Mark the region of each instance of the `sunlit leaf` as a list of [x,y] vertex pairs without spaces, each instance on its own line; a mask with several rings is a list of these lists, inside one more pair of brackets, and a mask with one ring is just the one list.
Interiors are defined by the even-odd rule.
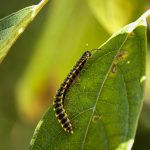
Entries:
[[146,50],[146,21],[145,19],[146,13],[135,22],[126,26],[116,33],[106,42],[99,48],[102,50],[97,50],[88,61],[83,69],[78,76],[65,97],[64,106],[72,122],[74,133],[73,135],[66,133],[59,124],[54,112],[51,107],[39,123],[31,140],[30,149],[40,150],[41,149],[45,150],[52,149],[64,149],[79,150],[88,149],[115,150],[113,149],[127,150],[131,149],[133,143],[139,116],[141,110],[145,79],[146,79],[145,72]]
[[25,8],[6,17],[0,20],[0,62],[2,61],[8,52],[11,47],[17,39],[23,32],[30,22],[34,19],[37,14],[47,2],[49,0],[43,0],[37,5],[36,5],[28,7]]

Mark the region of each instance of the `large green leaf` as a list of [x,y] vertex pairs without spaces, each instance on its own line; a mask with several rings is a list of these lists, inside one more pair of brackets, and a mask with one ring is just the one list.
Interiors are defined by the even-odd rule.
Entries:
[[31,6],[23,9],[8,16],[0,20],[0,62],[1,62],[8,52],[8,51],[13,44],[25,29],[28,25],[35,17],[37,14],[47,2],[49,0],[43,0],[37,5]]
[[145,14],[135,22],[128,25],[116,33],[105,43],[101,46],[101,50],[97,50],[88,61],[84,68],[80,73],[71,87],[66,96],[64,106],[72,122],[74,133],[73,135],[67,133],[63,130],[55,116],[55,114],[51,107],[39,123],[36,129],[30,144],[30,149],[39,150],[43,149],[48,150],[61,149],[65,150],[69,149],[74,150],[84,149],[89,150],[94,149],[98,150],[131,149],[133,143],[139,116],[141,110],[144,87],[145,75],[146,44],[146,25]]

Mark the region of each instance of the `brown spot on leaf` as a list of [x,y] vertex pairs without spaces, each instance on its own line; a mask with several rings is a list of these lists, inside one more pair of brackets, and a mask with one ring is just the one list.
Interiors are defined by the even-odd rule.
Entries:
[[113,72],[111,73],[116,73],[117,71],[117,67],[114,63],[111,70]]
[[101,116],[97,115],[94,115],[92,119],[92,122],[96,122],[101,119]]

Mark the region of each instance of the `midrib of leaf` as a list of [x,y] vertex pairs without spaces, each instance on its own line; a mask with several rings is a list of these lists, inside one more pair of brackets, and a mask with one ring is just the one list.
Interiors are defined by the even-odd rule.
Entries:
[[[107,73],[106,74],[106,75],[99,89],[99,90],[95,103],[93,107],[93,110],[90,118],[86,129],[85,134],[83,141],[81,150],[85,149],[84,148],[85,143],[88,131],[89,127],[93,117],[97,104],[98,101],[101,94],[103,88],[105,84],[105,82],[107,79],[113,65],[114,61],[116,58],[121,49],[127,40],[129,35],[129,32],[120,46],[120,49],[119,47],[118,51],[114,57],[112,63],[111,63]],[[107,138],[107,142],[108,144],[108,140]],[[110,145],[106,146],[109,147],[109,146]]]

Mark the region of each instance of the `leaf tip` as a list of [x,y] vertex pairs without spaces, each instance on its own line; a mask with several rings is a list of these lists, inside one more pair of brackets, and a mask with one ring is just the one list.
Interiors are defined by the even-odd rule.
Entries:
[[144,19],[148,19],[146,18],[150,17],[150,9],[148,10],[139,18]]
[[49,0],[42,0],[36,5],[35,6],[33,9],[32,19],[33,18],[34,18],[39,11],[45,6],[48,1]]
[[147,27],[147,23],[146,20],[149,16],[150,18],[150,9],[147,11],[140,17],[134,22],[130,24],[128,28],[127,33],[132,34],[134,29],[138,26],[142,25],[143,26]]
[[39,7],[43,7],[48,1],[49,0],[41,0],[38,5]]

